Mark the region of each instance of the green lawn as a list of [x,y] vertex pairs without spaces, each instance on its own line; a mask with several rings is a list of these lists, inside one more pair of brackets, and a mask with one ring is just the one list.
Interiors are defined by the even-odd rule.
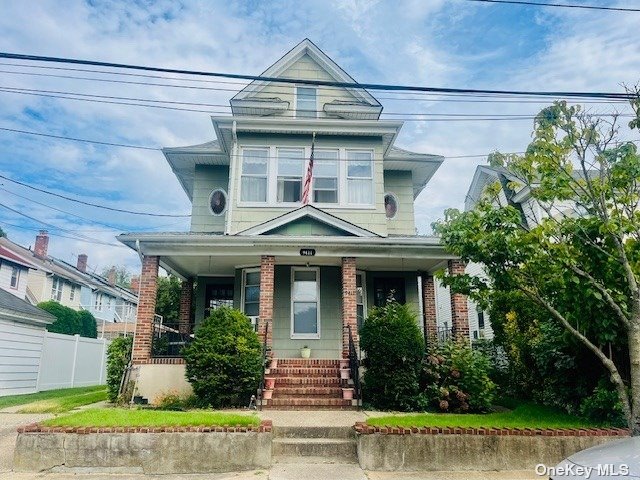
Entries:
[[17,406],[24,405],[24,408],[20,409],[20,413],[61,413],[83,405],[99,402],[107,399],[107,395],[105,386],[93,386],[86,387],[52,390],[31,394],[0,397],[0,409]]
[[238,414],[222,412],[198,410],[185,412],[138,409],[107,408],[105,409],[89,409],[62,416],[43,422],[47,426],[82,427],[150,427],[173,426],[238,426],[258,426],[261,420],[254,414]]
[[367,424],[374,426],[425,427],[464,427],[477,428],[481,427],[492,428],[584,428],[600,426],[553,408],[538,405],[530,403],[524,403],[515,407],[512,411],[496,413],[478,414],[450,414],[432,413],[401,415],[368,418]]

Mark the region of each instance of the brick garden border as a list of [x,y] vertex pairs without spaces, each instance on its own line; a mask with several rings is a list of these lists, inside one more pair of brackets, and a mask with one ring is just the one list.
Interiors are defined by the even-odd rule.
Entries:
[[206,425],[194,426],[129,427],[62,427],[64,426],[52,427],[44,426],[38,423],[31,424],[17,428],[17,433],[71,433],[75,434],[116,433],[248,433],[252,432],[261,433],[271,433],[273,426],[271,420],[262,420],[259,426],[244,427],[239,425],[233,426],[206,426]]
[[489,435],[498,436],[544,436],[548,437],[571,436],[610,436],[622,437],[630,435],[630,430],[622,428],[546,428],[539,429],[525,428],[503,428],[481,427],[476,428],[464,427],[395,427],[390,425],[384,426],[375,426],[369,425],[364,422],[356,422],[354,428],[358,434],[366,435],[371,434],[396,435]]

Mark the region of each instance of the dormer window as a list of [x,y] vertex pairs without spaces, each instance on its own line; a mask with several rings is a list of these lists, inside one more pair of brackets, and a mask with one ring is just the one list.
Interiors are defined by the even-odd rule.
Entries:
[[296,87],[296,117],[315,118],[317,117],[317,89],[313,87]]

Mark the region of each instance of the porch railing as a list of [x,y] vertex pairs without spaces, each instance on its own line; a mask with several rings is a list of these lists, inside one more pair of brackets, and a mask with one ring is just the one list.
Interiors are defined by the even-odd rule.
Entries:
[[361,399],[360,379],[359,370],[359,360],[355,343],[353,337],[351,325],[347,325],[348,330],[349,346],[349,366],[351,379],[353,380],[354,386],[354,399],[356,400],[357,408],[360,409]]
[[453,337],[452,328],[448,327],[438,327],[436,333],[436,339],[438,344],[440,344],[444,343],[453,339]]
[[195,325],[192,323],[187,324],[178,322],[171,322],[163,321],[162,317],[158,316],[154,319],[152,334],[151,351],[151,357],[182,357],[182,349],[193,341],[193,333]]
[[267,366],[268,348],[267,340],[269,327],[269,323],[265,321],[265,329],[262,348],[262,373],[260,382],[259,387],[257,393],[257,407],[260,411],[263,405],[262,404],[263,394],[265,387],[265,374]]

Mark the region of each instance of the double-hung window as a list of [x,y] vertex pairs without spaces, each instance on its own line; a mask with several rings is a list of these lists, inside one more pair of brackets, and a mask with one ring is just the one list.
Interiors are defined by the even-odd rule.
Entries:
[[315,339],[320,338],[319,290],[319,270],[316,268],[300,268],[292,267],[292,279],[291,312],[292,316],[291,333],[291,338],[310,339]]
[[14,266],[13,266],[11,271],[10,286],[11,288],[16,289],[18,288],[19,282],[20,271],[18,267]]
[[60,278],[56,277],[54,277],[52,281],[52,292],[51,296],[52,300],[54,300],[60,302],[62,297],[63,283],[63,282]]
[[339,155],[338,150],[316,150],[314,154],[313,179],[313,203],[323,203],[334,204],[338,203],[338,177]]
[[69,296],[70,301],[74,301],[75,300],[76,286],[72,284],[70,288],[70,298]]
[[278,148],[277,171],[277,203],[295,203],[301,201],[302,193],[302,185],[304,173],[305,162],[304,149],[296,148]]
[[296,87],[296,117],[308,117],[313,118],[317,117],[317,90],[313,87]]
[[240,197],[242,202],[266,202],[268,193],[268,166],[269,148],[248,148],[243,150],[241,181],[241,192]]
[[373,163],[372,152],[368,151],[346,150],[347,164],[347,195],[349,204],[362,205],[369,205],[373,203]]
[[250,317],[258,317],[259,313],[260,278],[260,270],[245,270],[244,273],[243,307],[244,314]]
[[365,280],[364,273],[360,272],[356,272],[356,302],[357,324],[358,330],[360,329],[366,317],[366,301]]

